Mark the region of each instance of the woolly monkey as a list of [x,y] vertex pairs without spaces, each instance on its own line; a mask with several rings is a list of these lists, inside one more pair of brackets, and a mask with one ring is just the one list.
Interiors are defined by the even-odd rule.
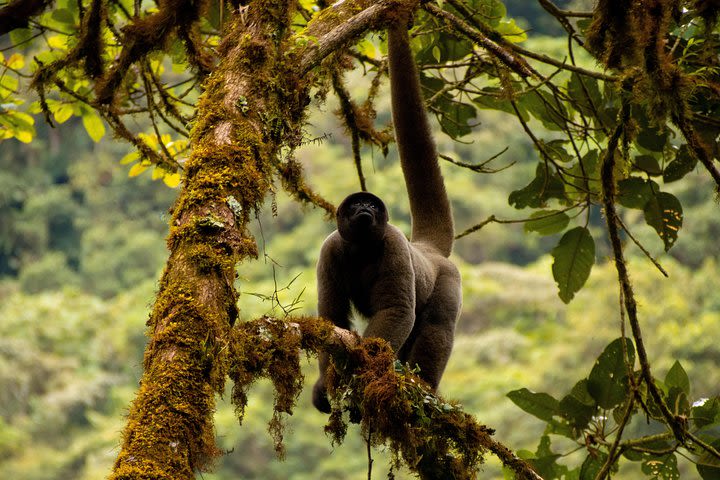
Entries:
[[[323,242],[317,269],[319,315],[346,329],[350,328],[351,306],[369,321],[364,337],[379,337],[388,341],[401,361],[419,367],[419,376],[436,390],[452,349],[455,325],[461,306],[461,282],[458,270],[448,258],[452,249],[454,234],[452,215],[421,93],[418,74],[405,26],[400,24],[389,27],[388,46],[393,122],[411,210],[412,234],[409,241],[400,230],[388,222],[388,212],[383,202],[372,193],[360,192],[349,195],[339,206],[337,212],[337,229]],[[324,379],[329,360],[327,354],[320,354],[320,377],[313,389],[313,403],[320,411],[331,412]]]

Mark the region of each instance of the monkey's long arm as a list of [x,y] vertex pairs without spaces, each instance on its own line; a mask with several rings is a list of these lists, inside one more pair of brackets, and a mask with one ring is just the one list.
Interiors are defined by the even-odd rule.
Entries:
[[448,257],[452,249],[454,234],[453,221],[449,202],[438,162],[438,157],[421,94],[418,73],[410,46],[408,33],[404,24],[390,25],[388,30],[389,66],[391,89],[393,119],[400,158],[409,197],[412,220],[412,241],[430,242],[444,255]]

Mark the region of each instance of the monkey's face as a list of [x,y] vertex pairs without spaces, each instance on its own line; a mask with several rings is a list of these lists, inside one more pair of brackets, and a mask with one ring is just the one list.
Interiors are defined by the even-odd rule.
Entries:
[[388,215],[386,207],[380,198],[367,192],[358,192],[348,196],[338,207],[337,216],[338,231],[344,240],[355,243],[378,242],[384,238],[385,230],[388,220]]

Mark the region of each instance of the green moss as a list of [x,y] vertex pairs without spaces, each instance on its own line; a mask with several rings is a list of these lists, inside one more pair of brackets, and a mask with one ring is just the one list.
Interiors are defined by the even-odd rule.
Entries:
[[280,458],[284,456],[283,434],[284,428],[283,414],[291,415],[297,399],[303,385],[303,378],[300,368],[300,348],[301,344],[299,332],[286,322],[268,318],[264,318],[253,322],[244,323],[232,331],[230,347],[229,376],[234,382],[232,397],[240,423],[242,421],[247,403],[247,394],[253,383],[260,378],[267,378],[271,380],[275,390],[273,410],[273,416],[269,423],[269,430],[274,440],[276,452]]

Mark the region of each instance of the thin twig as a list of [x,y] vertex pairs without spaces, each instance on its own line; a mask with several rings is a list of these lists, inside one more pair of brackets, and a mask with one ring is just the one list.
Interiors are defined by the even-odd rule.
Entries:
[[351,137],[351,142],[354,161],[360,185],[361,191],[367,191],[366,183],[362,168],[360,149],[360,135],[355,110],[355,106],[350,97],[350,94],[344,84],[339,70],[335,68],[332,73],[332,84],[340,103],[340,112]]
[[629,99],[624,98],[619,116],[618,123],[609,140],[606,153],[601,168],[601,175],[603,194],[603,201],[609,237],[612,247],[616,268],[625,305],[641,368],[641,374],[650,395],[660,410],[667,424],[672,430],[675,437],[680,443],[685,444],[687,431],[681,419],[675,417],[669,409],[653,379],[637,315],[637,307],[627,268],[619,233],[619,218],[615,206],[615,182],[614,175],[615,157],[620,139],[623,135],[630,118],[630,110]]

